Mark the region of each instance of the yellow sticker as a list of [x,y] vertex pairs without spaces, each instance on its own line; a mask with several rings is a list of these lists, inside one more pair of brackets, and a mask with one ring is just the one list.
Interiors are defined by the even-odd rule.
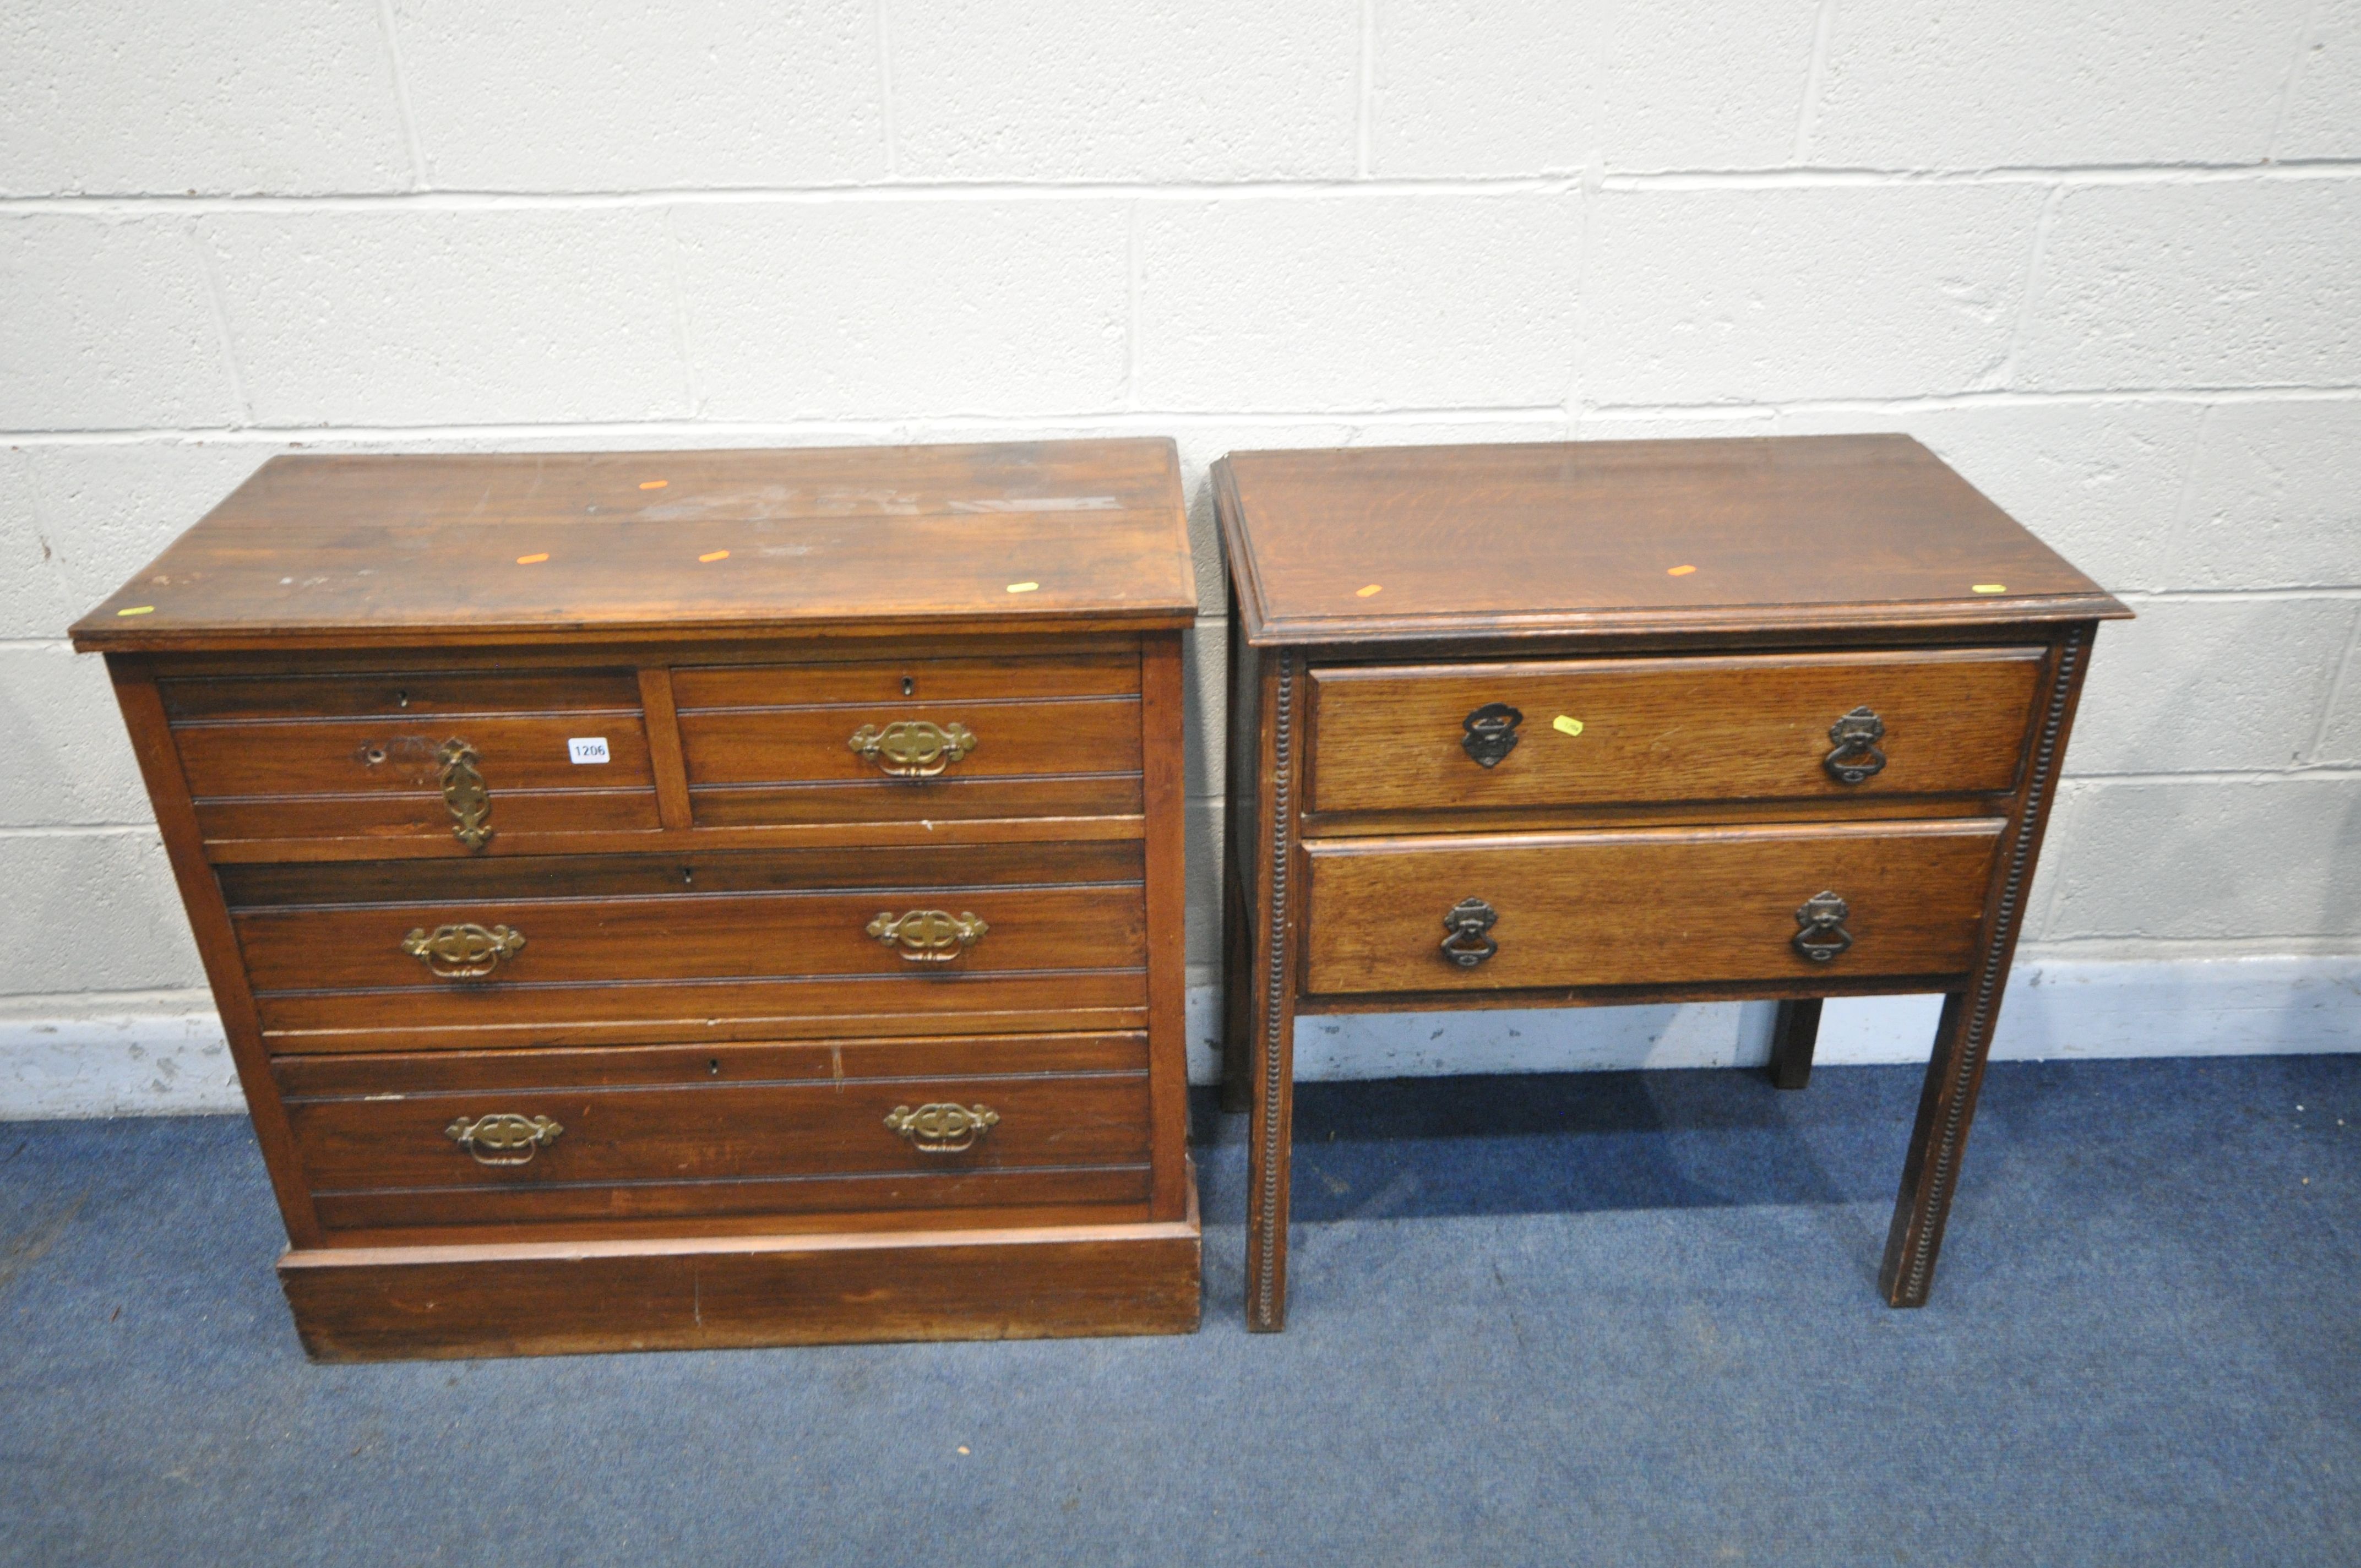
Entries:
[[1005,591],[1011,594],[1025,593],[1038,590],[1040,585],[1033,580],[1008,584]]
[[1667,569],[1667,576],[1681,576],[1695,573],[1698,569],[1693,565],[1679,565]]
[[1553,729],[1569,736],[1578,736],[1585,730],[1582,721],[1563,714],[1556,717],[1553,721]]
[[639,487],[642,491],[660,489],[668,487],[668,480],[661,479],[656,479],[640,483]]
[[548,553],[540,553],[518,556],[515,564],[522,565],[530,565],[546,562],[551,558]]
[[1365,598],[1372,597],[1382,591],[1381,585],[1372,584],[1356,590],[1356,597]]
[[700,563],[710,563],[727,559],[731,553],[725,549],[702,554],[697,558]]
[[1971,586],[1971,591],[1982,595],[1993,595],[2004,594],[2007,591],[2003,584],[1977,584]]
[[126,608],[116,611],[118,617],[130,617],[148,614],[153,612],[153,605]]

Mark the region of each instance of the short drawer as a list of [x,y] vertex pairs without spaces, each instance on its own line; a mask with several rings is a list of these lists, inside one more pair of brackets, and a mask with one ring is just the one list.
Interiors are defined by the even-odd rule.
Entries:
[[403,1044],[450,1048],[660,1034],[798,1025],[795,1031],[852,1036],[888,1026],[972,1027],[973,1014],[1134,1010],[1145,1003],[1145,904],[1139,844],[1115,842],[790,851],[222,868],[220,874],[266,1037],[274,1051],[373,1050]]
[[1150,1124],[1145,1036],[1122,1034],[963,1041],[869,1041],[835,1047],[785,1045],[281,1059],[276,1066],[300,1162],[324,1222],[335,1228],[1144,1201],[1147,1194]]
[[168,679],[159,683],[203,832],[214,843],[347,839],[385,840],[389,853],[469,854],[486,850],[505,836],[646,830],[659,827],[649,747],[633,671],[525,672],[428,670],[361,674]]
[[1322,812],[1448,810],[1695,801],[1800,799],[2009,791],[2015,783],[2046,652],[2036,647],[1969,650],[1324,668],[1312,672],[1312,807]]
[[1058,816],[1132,815],[1142,811],[1139,670],[1136,652],[1042,658],[912,660],[894,663],[717,666],[675,669],[672,679],[693,811],[699,826]]
[[1972,962],[2002,820],[1980,818],[1883,824],[1312,841],[1303,957],[1308,994],[1347,994],[1657,984],[1669,974],[1697,982],[1957,976]]

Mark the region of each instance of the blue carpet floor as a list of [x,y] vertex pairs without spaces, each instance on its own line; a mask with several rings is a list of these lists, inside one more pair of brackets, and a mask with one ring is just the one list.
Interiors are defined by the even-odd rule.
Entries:
[[2000,1066],[1992,1071],[1932,1307],[1894,1313],[1872,1291],[1918,1070],[1822,1069],[1804,1094],[1775,1094],[1755,1074],[1686,1072],[1307,1086],[1301,1094],[1293,1326],[1277,1338],[1242,1331],[1243,1124],[1198,1106],[1207,1226],[1207,1322],[1195,1337],[317,1367],[302,1360],[269,1266],[283,1242],[245,1123],[230,1119],[0,1125],[0,1561],[31,1563],[1076,1564],[2333,1563],[2361,1556],[2361,1057]]

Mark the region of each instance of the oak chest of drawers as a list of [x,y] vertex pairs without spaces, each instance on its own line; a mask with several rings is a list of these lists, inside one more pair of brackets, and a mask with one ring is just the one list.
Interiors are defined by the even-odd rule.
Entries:
[[1190,1330],[1198,1319],[1198,1218],[1185,1142],[1180,639],[1195,600],[1173,448],[1141,441],[908,449],[276,459],[73,630],[77,647],[104,652],[225,1025],[292,1245],[280,1272],[307,1349],[335,1358]]
[[1215,466],[1214,486],[1232,589],[1224,1100],[1251,1112],[1247,1320],[1257,1330],[1284,1326],[1293,1020],[1301,1014],[1776,997],[1773,1080],[1803,1087],[1823,997],[1879,992],[1946,993],[1881,1280],[1893,1305],[1925,1301],[2045,820],[2098,620],[2129,613],[1913,441],[1854,437],[1236,454]]

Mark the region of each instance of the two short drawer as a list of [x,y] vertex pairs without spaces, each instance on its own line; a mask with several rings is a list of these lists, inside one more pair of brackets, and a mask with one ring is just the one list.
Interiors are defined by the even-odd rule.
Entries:
[[449,857],[570,850],[566,838],[660,831],[658,769],[671,768],[697,828],[726,828],[1140,814],[1143,808],[1139,659],[1130,651],[1081,651],[1060,656],[684,666],[649,674],[661,696],[646,700],[638,670],[421,669],[326,675],[248,675],[168,678],[159,687],[207,842],[253,846],[231,859],[269,858],[271,846],[321,839],[360,840],[388,854]]
[[344,1228],[1142,1201],[1148,1187],[1149,1115],[1145,1036],[1116,1034],[597,1050],[280,1058],[274,1064],[299,1158],[324,1224]]
[[2040,647],[1974,648],[1330,667],[1312,670],[1303,991],[1337,997],[1653,986],[1670,974],[1701,985],[1939,981],[1972,962],[2005,817],[1995,802],[2017,786],[2047,654]]

